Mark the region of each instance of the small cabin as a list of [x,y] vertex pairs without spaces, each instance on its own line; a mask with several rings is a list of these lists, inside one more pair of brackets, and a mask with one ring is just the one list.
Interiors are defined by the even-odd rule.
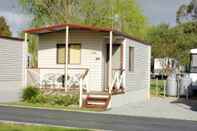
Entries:
[[147,44],[143,41],[135,38],[127,34],[108,28],[101,28],[92,26],[71,24],[62,24],[56,25],[25,30],[27,43],[28,35],[29,34],[37,35],[39,39],[38,58],[38,69],[29,69],[29,73],[33,73],[39,75],[36,79],[40,88],[60,89],[67,91],[74,89],[80,90],[80,106],[91,107],[99,106],[104,108],[119,106],[132,102],[146,101],[149,97],[150,89],[150,76],[151,54],[151,46]]

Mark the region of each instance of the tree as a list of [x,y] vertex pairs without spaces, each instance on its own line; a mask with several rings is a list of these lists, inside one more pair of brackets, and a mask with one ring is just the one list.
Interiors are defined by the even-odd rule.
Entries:
[[34,19],[32,22],[32,26],[40,26],[53,24],[60,23],[69,23],[67,22],[73,23],[93,25],[103,27],[112,27],[118,30],[123,31],[130,34],[140,38],[143,38],[146,32],[147,23],[145,18],[141,12],[135,1],[136,0],[32,0],[20,0],[21,5],[28,11],[34,15]]
[[104,27],[111,27],[115,29],[120,31],[125,32],[139,38],[144,38],[145,34],[146,34],[147,28],[148,25],[145,17],[141,12],[141,11],[135,1],[136,0],[98,0],[100,1],[92,0],[86,0],[80,2],[81,7],[80,9],[82,13],[84,20],[82,23],[99,26]]
[[185,4],[181,5],[177,11],[176,16],[177,23],[180,23],[178,24],[189,21],[193,21],[197,20],[197,0],[193,0],[187,5]]
[[38,45],[38,37],[37,37],[33,35],[29,35],[28,47],[28,51],[31,55],[31,59],[30,64],[31,67],[37,67],[37,59],[38,53],[37,55]]
[[2,16],[0,18],[0,36],[11,36],[12,34],[9,27],[6,22],[5,18]]
[[162,57],[160,58],[167,57],[171,57],[172,53],[172,47],[173,45],[171,41],[173,39],[171,38],[173,34],[171,33],[174,33],[170,31],[170,29],[169,25],[165,24],[161,24],[157,26],[150,29],[147,35],[146,42],[147,40],[150,44],[151,42],[152,48],[152,56],[155,57]]
[[74,22],[75,16],[75,9],[72,8],[78,8],[78,4],[77,0],[20,0],[20,3],[24,9],[28,11],[29,13],[33,14],[34,18],[32,21],[32,26],[36,27],[41,26],[53,24],[62,23]]
[[169,25],[163,24],[157,26],[152,28],[147,35],[146,40],[150,43],[152,44],[152,56],[155,58],[161,57],[160,58],[168,57],[177,59],[181,64],[188,64],[189,62],[189,55],[190,49],[195,48],[197,48],[197,22],[187,22],[187,23],[176,25],[178,26],[173,27],[169,27]]
[[190,49],[195,48],[197,48],[197,22],[193,21],[191,22],[189,22],[178,25],[175,27],[173,29],[176,34],[176,55],[177,59],[179,59],[182,63],[187,64],[189,64],[189,57]]

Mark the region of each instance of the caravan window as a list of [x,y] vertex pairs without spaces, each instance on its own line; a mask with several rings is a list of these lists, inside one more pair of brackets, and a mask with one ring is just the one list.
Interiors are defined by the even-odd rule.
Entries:
[[190,72],[196,73],[197,71],[197,54],[191,54],[191,58],[190,69],[191,67]]

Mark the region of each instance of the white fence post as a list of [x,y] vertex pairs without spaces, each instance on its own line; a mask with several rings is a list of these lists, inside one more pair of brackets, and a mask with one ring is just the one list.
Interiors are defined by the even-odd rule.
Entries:
[[83,101],[82,95],[83,93],[83,81],[81,77],[80,80],[80,88],[79,101],[79,106],[81,109]]
[[69,35],[69,26],[66,26],[66,31],[65,44],[65,76],[64,80],[65,78],[65,84],[64,82],[65,86],[64,84],[65,88],[65,92],[67,92],[68,84],[68,52],[69,38],[68,39]]
[[166,97],[166,80],[164,80],[164,97]]
[[108,80],[109,94],[113,93],[112,92],[112,87],[113,89],[112,85],[113,87],[112,82],[112,51],[113,37],[113,33],[111,30],[110,32],[109,36],[110,34],[109,47],[109,63],[108,76],[109,77]]
[[158,96],[158,77],[156,80],[156,96]]
[[23,66],[22,64],[23,70],[23,86],[26,87],[27,85],[27,59],[28,45],[28,35],[29,34],[25,33],[25,39],[23,43]]

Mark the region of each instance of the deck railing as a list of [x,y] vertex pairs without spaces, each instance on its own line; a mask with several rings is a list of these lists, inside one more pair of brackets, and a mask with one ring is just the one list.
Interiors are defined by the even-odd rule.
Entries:
[[40,80],[40,70],[36,68],[28,68],[27,71],[27,84],[30,85],[40,86],[41,85]]
[[[84,74],[81,75],[80,80],[80,88],[79,101],[79,106],[81,109],[83,102],[83,92],[84,86],[83,88],[84,83],[83,85],[84,79],[87,84],[87,79],[85,79],[89,71],[89,69],[87,69]],[[86,92],[90,92],[89,91],[88,85],[86,88]],[[86,83],[85,85],[87,85]]]
[[[88,90],[87,81],[86,77],[88,73],[89,69],[90,68],[68,68],[68,87],[65,87],[64,83],[64,68],[38,68],[34,69],[28,69],[28,83],[32,85],[35,85],[41,88],[69,88],[67,89],[72,88],[79,87],[80,85],[80,81],[81,77],[82,77],[85,85],[83,85],[86,90]],[[47,70],[47,73],[43,73],[42,71],[46,72],[44,71]]]
[[111,87],[110,91],[111,89],[111,93],[116,92],[120,92],[118,91],[123,90],[122,87],[123,89],[122,83],[123,85],[123,79],[125,70],[123,69],[115,69],[111,70],[113,71],[113,77],[111,78],[113,78]]

